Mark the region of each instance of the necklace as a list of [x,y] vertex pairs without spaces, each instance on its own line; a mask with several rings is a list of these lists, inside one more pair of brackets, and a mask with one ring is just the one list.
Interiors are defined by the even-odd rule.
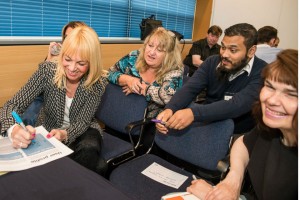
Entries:
[[284,146],[289,147],[293,147],[297,146],[297,143],[292,143],[294,142],[288,141],[285,137],[281,137],[281,142]]
[[283,137],[281,137],[281,141],[283,145],[288,146],[288,144],[287,140]]

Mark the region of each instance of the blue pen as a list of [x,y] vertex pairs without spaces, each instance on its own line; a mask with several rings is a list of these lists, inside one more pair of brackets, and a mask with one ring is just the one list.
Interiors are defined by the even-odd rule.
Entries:
[[16,121],[22,128],[28,132],[28,131],[22,120],[18,114],[14,111],[12,111],[12,115],[13,117]]
[[25,131],[29,132],[22,120],[20,116],[14,111],[12,111],[12,115],[13,117],[16,121]]

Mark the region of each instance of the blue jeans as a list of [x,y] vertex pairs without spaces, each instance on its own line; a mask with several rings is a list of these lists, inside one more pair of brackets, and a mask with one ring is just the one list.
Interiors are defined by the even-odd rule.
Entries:
[[43,104],[43,95],[39,96],[38,96],[29,106],[23,114],[22,117],[24,124],[27,125],[35,126],[35,124],[36,124],[39,112]]

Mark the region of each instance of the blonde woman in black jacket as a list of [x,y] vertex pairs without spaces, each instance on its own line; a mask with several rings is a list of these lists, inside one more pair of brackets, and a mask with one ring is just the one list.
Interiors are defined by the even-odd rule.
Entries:
[[55,137],[70,147],[74,152],[71,156],[71,158],[86,167],[101,174],[105,172],[105,162],[100,158],[101,142],[102,142],[101,129],[94,116],[99,104],[107,82],[103,71],[100,46],[100,42],[96,33],[91,27],[76,27],[68,36],[63,43],[57,64],[50,62],[41,63],[38,69],[29,80],[17,93],[13,98],[8,101],[0,111],[0,119],[2,123],[2,130],[13,142],[14,148],[27,148],[35,134],[35,130],[32,126],[27,126],[29,133],[16,124],[11,114],[12,110],[22,114],[34,99],[41,94],[44,93],[44,99],[43,108],[40,113],[38,121],[36,125],[43,125],[49,132],[48,137]]

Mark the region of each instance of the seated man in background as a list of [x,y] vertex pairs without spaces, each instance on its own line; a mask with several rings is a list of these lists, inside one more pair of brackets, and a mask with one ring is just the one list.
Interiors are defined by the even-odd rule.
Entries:
[[217,43],[222,33],[222,29],[218,26],[214,25],[208,29],[207,33],[207,37],[194,42],[191,49],[190,49],[189,53],[184,60],[183,63],[189,67],[189,76],[192,76],[193,74],[199,67],[205,59],[212,55],[220,54],[219,53],[220,49],[220,45],[218,44]]
[[[235,124],[235,133],[244,133],[249,131],[256,125],[251,115],[251,108],[253,103],[258,100],[259,92],[263,84],[262,79],[260,75],[263,68],[267,63],[255,56],[257,40],[257,31],[252,25],[245,23],[240,23],[232,26],[225,30],[225,35],[221,43],[220,55],[210,56],[194,74],[184,86],[174,96],[166,106],[164,111],[157,116],[157,119],[164,121],[165,125],[157,123],[156,126],[160,133],[167,134],[169,128],[180,130],[185,128],[190,125],[193,121],[202,122],[207,122],[228,119],[233,119]],[[207,96],[204,104],[191,104],[193,100],[204,88],[207,88]]]
[[275,39],[274,47],[278,47],[278,46],[280,42],[280,39],[277,35],[276,41]]
[[277,33],[278,33],[277,29],[271,26],[264,26],[258,30],[258,42],[257,47],[256,56],[269,63],[273,62],[276,58],[277,55],[282,49],[275,47],[277,37]]

